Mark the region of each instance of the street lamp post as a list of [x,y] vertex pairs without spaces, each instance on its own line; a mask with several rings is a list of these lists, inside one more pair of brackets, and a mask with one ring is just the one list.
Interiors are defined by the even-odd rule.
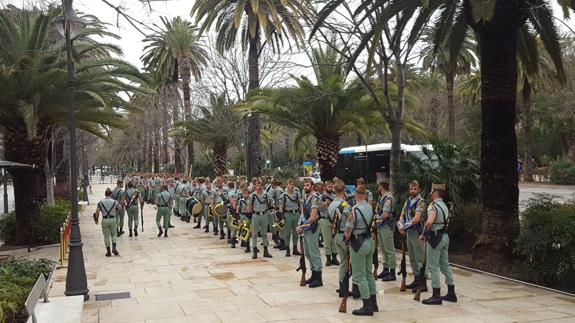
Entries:
[[65,39],[65,43],[67,58],[67,73],[69,117],[70,157],[71,221],[71,230],[69,248],[69,258],[67,270],[66,285],[65,295],[70,296],[79,295],[83,295],[85,300],[89,299],[86,273],[83,255],[81,235],[79,224],[78,209],[77,186],[78,172],[76,142],[75,89],[74,63],[72,55],[72,40],[85,25],[83,21],[76,16],[72,8],[72,0],[63,0],[63,16],[57,17],[53,19],[52,24]]

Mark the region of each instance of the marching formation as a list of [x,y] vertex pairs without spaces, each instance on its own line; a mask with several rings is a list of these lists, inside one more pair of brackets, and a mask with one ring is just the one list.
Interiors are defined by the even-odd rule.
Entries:
[[[144,232],[143,208],[145,203],[156,204],[157,237],[168,238],[168,230],[175,227],[170,221],[172,213],[183,221],[196,223],[193,229],[201,229],[228,242],[232,249],[239,244],[252,259],[257,259],[260,253],[265,258],[271,258],[269,233],[276,249],[285,252],[285,257],[300,256],[298,270],[303,274],[299,285],[314,288],[323,286],[323,263],[320,248],[324,248],[325,266],[339,266],[339,287],[337,292],[342,299],[339,312],[346,312],[348,296],[362,299],[363,307],[353,311],[354,315],[369,316],[378,311],[376,279],[391,283],[401,274],[400,291],[410,290],[415,293],[414,300],[420,301],[420,294],[427,291],[427,277],[431,277],[432,295],[421,303],[428,305],[440,305],[444,301],[457,302],[452,271],[448,262],[449,237],[446,231],[451,211],[445,202],[447,188],[445,184],[432,184],[429,203],[422,197],[419,183],[413,180],[409,186],[409,195],[400,212],[396,212],[396,200],[390,192],[388,182],[379,182],[377,188],[379,196],[376,202],[372,192],[366,188],[364,180],[359,178],[353,188],[336,178],[332,181],[314,183],[310,178],[304,178],[302,192],[291,178],[283,185],[282,181],[269,177],[249,180],[245,177],[218,176],[213,181],[209,178],[169,178],[162,176],[133,175],[118,181],[114,189],[107,189],[94,214],[94,220],[97,225],[101,214],[101,224],[108,258],[113,254],[118,257],[116,238],[124,234],[124,219],[127,212],[129,237],[138,236],[138,226]],[[402,255],[399,271],[397,271],[394,235],[397,230],[400,236]],[[406,247],[414,281],[406,285]],[[444,275],[448,291],[443,297],[440,292],[440,273]],[[379,250],[381,250],[383,269],[379,272]],[[306,258],[312,274],[307,278]]]

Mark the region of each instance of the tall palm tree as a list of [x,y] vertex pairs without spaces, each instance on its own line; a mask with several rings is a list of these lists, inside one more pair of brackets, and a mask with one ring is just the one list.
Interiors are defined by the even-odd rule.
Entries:
[[[262,1],[240,0],[196,0],[191,11],[191,16],[195,16],[197,22],[202,24],[202,33],[215,25],[217,36],[216,46],[221,52],[234,47],[239,39],[244,50],[248,50],[249,80],[248,90],[254,90],[260,87],[259,62],[259,56],[263,46],[267,44],[278,50],[285,44],[291,46],[291,40],[297,46],[304,43],[305,33],[301,19],[311,19],[314,11],[309,0],[270,0]],[[261,176],[260,118],[258,113],[252,113],[249,119],[249,149],[248,154],[249,176]]]
[[[516,112],[517,62],[518,30],[527,23],[540,35],[545,48],[555,65],[560,79],[566,79],[562,65],[558,33],[550,6],[551,0],[443,0],[430,2],[415,0],[380,0],[362,2],[356,11],[358,19],[383,8],[384,12],[377,17],[376,28],[364,40],[356,50],[360,52],[367,47],[372,36],[383,31],[391,19],[416,10],[423,4],[422,11],[431,6],[439,12],[436,23],[440,25],[436,45],[441,47],[447,37],[450,53],[457,53],[469,28],[474,30],[478,39],[482,86],[481,97],[482,122],[481,145],[481,194],[483,219],[482,232],[475,245],[474,256],[477,267],[498,268],[509,263],[512,254],[514,241],[519,232],[518,213],[518,199],[517,140],[515,130]],[[320,23],[345,0],[330,0],[326,6],[329,10],[325,10],[319,19]],[[556,0],[566,15],[575,10],[575,1]]]
[[365,92],[359,82],[348,82],[343,58],[331,47],[327,49],[318,48],[312,49],[311,58],[317,84],[305,77],[294,77],[298,87],[292,87],[271,89],[267,88],[252,93],[246,105],[240,105],[241,109],[247,107],[265,114],[273,121],[292,129],[298,130],[300,136],[312,136],[316,138],[316,153],[321,169],[321,176],[323,180],[330,180],[334,177],[340,143],[340,138],[344,133],[357,132],[357,128],[364,124],[362,117],[377,115],[372,111],[365,111],[369,104],[364,98]]
[[469,74],[476,63],[475,53],[474,52],[475,44],[472,39],[472,34],[467,32],[457,56],[452,57],[446,46],[440,46],[436,51],[436,45],[434,42],[434,36],[438,31],[437,25],[435,25],[425,31],[423,39],[425,46],[422,50],[423,55],[422,59],[423,67],[430,70],[432,73],[436,71],[444,75],[446,83],[447,93],[448,129],[448,136],[452,139],[455,135],[455,115],[454,92],[454,82],[457,75],[465,74]]
[[[67,88],[67,75],[62,42],[51,39],[49,35],[54,31],[49,23],[57,12],[41,13],[23,10],[15,12],[0,12],[0,38],[2,42],[0,49],[0,118],[0,132],[4,137],[5,157],[10,160],[39,166],[31,170],[10,169],[14,182],[15,206],[17,223],[16,230],[16,244],[29,243],[34,224],[39,214],[39,207],[45,195],[44,165],[52,127],[66,126],[68,121]],[[119,92],[139,92],[143,90],[137,86],[144,83],[136,67],[118,59],[93,57],[80,60],[76,66],[76,115],[78,128],[103,137],[107,127],[119,127],[122,123],[122,115],[112,108],[126,109],[132,107]],[[125,80],[131,81],[130,85]]]
[[193,119],[177,123],[175,128],[171,131],[171,135],[183,137],[186,140],[194,140],[200,143],[207,148],[213,151],[214,156],[213,161],[214,175],[219,176],[225,174],[227,170],[227,150],[237,144],[240,137],[237,125],[241,123],[241,118],[237,112],[233,109],[231,104],[226,101],[224,93],[218,96],[211,93],[208,106],[198,106],[202,116],[198,117],[194,116]]
[[[148,44],[144,47],[144,53],[141,59],[147,71],[150,72],[159,80],[167,79],[176,82],[178,73],[182,81],[182,85],[185,119],[191,119],[190,84],[192,75],[197,81],[201,76],[201,67],[207,63],[207,53],[204,48],[200,37],[198,28],[188,21],[178,16],[169,21],[166,17],[161,17],[163,25],[160,30],[145,38],[144,42]],[[189,141],[187,148],[189,164],[193,164],[194,158],[193,141]]]

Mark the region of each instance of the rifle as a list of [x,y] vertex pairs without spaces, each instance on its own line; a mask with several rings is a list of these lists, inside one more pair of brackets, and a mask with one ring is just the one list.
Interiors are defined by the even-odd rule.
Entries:
[[420,295],[422,290],[426,283],[426,279],[427,279],[425,275],[426,268],[426,264],[427,258],[426,260],[427,242],[427,238],[425,242],[424,253],[424,258],[423,263],[420,269],[419,274],[417,281],[417,290],[415,295],[413,299],[419,302],[420,300]]
[[406,267],[405,246],[405,239],[402,235],[401,239],[402,259],[401,258],[400,270],[399,274],[403,275],[402,276],[402,280],[400,288],[401,293],[402,292],[406,291],[406,278],[407,274]]
[[374,244],[373,263],[374,267],[373,272],[374,279],[377,280],[377,276],[378,276],[377,272],[379,267],[378,252],[378,235],[377,230],[378,230],[376,225],[372,225],[372,233],[374,238],[375,246]]
[[143,199],[140,205],[141,205],[141,227],[143,233],[144,231],[144,217],[143,210],[144,206],[144,202]]
[[303,235],[301,235],[300,238],[300,246],[301,254],[299,267],[295,270],[298,271],[302,270],[302,273],[300,281],[300,286],[306,286],[305,280],[306,281],[305,277],[307,269],[306,268],[305,257],[304,248]]
[[344,295],[340,304],[339,311],[341,313],[346,313],[347,311],[347,301],[349,294],[349,280],[351,275],[350,270],[350,260],[349,253],[347,254],[345,266],[346,270],[345,275],[342,282],[340,286],[340,292],[344,291],[343,292],[343,296]]

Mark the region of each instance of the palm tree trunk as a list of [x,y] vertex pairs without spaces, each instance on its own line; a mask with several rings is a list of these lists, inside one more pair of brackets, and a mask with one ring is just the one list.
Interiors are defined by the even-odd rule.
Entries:
[[525,77],[522,91],[523,111],[523,134],[524,138],[523,151],[524,181],[533,182],[533,172],[534,166],[532,161],[533,159],[533,150],[532,133],[531,129],[532,125],[531,102],[532,88],[529,80]]
[[148,172],[153,172],[152,165],[153,167],[153,138],[152,133],[147,133],[147,153],[148,151],[147,163],[146,167]]
[[156,173],[160,173],[159,162],[160,157],[159,155],[160,137],[160,133],[159,129],[153,132],[153,172]]
[[401,159],[401,122],[397,121],[398,122],[390,122],[389,126],[391,134],[391,141],[390,162],[390,166],[389,170],[390,174],[389,178],[390,182],[390,186],[392,193],[398,192],[399,175],[399,171]]
[[445,76],[446,78],[447,93],[448,115],[448,136],[452,139],[455,135],[455,116],[454,93],[454,73],[448,71]]
[[214,161],[213,165],[214,175],[217,176],[221,176],[227,173],[227,147],[223,146],[225,147],[216,147],[214,150]]
[[15,239],[14,243],[17,245],[25,245],[30,243],[34,233],[35,224],[39,216],[40,206],[44,199],[45,193],[45,186],[44,165],[46,158],[48,137],[41,136],[29,141],[24,127],[15,127],[11,130],[5,132],[4,142],[6,159],[11,161],[23,163],[37,166],[33,169],[27,168],[16,168],[8,169],[13,178],[14,186],[15,208],[16,218]]
[[[177,61],[181,69],[180,71],[182,80],[182,84],[184,101],[184,106],[185,120],[190,120],[191,116],[190,85],[191,71],[189,59],[187,58],[181,58]],[[194,162],[194,149],[193,142],[189,142],[187,146],[187,151],[188,159],[187,166],[190,167]]]
[[69,159],[66,155],[67,147],[66,148],[67,142],[66,137],[67,131],[59,130],[54,138],[55,142],[55,152],[54,156],[56,169],[55,176],[56,181],[55,192],[56,197],[66,199],[70,199],[69,171],[70,171]]
[[[261,176],[262,161],[261,158],[260,131],[260,113],[252,113],[249,119],[249,131],[248,135],[250,138],[249,142],[248,161],[248,177],[257,177]],[[250,38],[249,43],[248,61],[249,77],[249,87],[248,85],[249,91],[260,88],[259,79],[259,58],[260,40],[259,23],[257,23],[257,27],[256,37]]]
[[[181,148],[179,138],[174,138],[174,159],[175,173],[178,174],[182,172],[181,159]],[[173,102],[172,107],[173,120],[174,122],[178,121],[179,115],[179,105]]]
[[491,270],[499,270],[507,267],[512,259],[514,242],[519,232],[518,213],[518,196],[517,141],[515,129],[516,119],[517,69],[516,59],[517,31],[526,18],[525,9],[529,7],[521,1],[497,1],[494,17],[487,23],[482,22],[474,25],[469,0],[465,1],[468,21],[478,34],[481,62],[481,110],[482,116],[480,177],[481,183],[482,217],[482,229],[474,248],[473,263],[480,268]]
[[316,146],[318,162],[320,166],[320,176],[323,181],[333,180],[336,174],[336,170],[338,154],[340,147],[340,137],[338,134],[320,133],[316,135]]

